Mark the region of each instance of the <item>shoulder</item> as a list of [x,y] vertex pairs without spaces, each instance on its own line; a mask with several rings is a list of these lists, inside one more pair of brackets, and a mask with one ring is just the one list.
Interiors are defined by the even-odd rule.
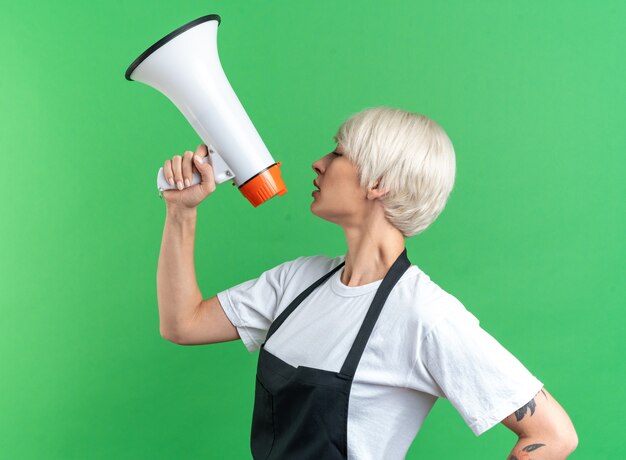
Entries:
[[332,257],[324,255],[308,255],[306,256],[301,256],[287,263],[288,265],[288,281],[295,279],[297,279],[302,282],[306,282],[310,280],[311,283],[318,279],[325,274],[329,272],[343,262],[346,258],[343,255]]
[[400,304],[407,306],[406,311],[408,319],[414,326],[419,329],[423,338],[438,325],[451,322],[452,323],[479,322],[458,298],[443,288],[417,266],[413,264],[403,276],[398,284],[397,294],[401,299]]
[[266,270],[261,274],[260,279],[273,280],[278,284],[285,286],[295,281],[305,283],[310,280],[309,285],[344,261],[345,256],[341,256],[331,257],[323,255],[306,255],[289,260]]

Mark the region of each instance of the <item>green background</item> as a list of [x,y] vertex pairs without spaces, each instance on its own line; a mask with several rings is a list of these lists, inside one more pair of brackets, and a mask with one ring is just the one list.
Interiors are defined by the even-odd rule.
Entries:
[[[289,192],[255,209],[227,182],[200,206],[195,250],[198,281],[205,298],[301,255],[346,253],[342,229],[310,214],[314,160],[333,149],[332,135],[346,117],[369,106],[386,105],[427,114],[442,125],[456,146],[457,181],[445,211],[429,229],[407,242],[409,258],[482,320],[481,324],[538,376],[571,416],[581,441],[572,459],[616,459],[624,454],[624,414],[625,198],[626,6],[623,1],[437,2],[433,1],[338,2],[332,1],[46,2],[30,0],[3,4],[0,29],[2,47],[0,149],[2,155],[0,267],[1,314],[0,457],[14,459],[247,458],[257,353],[249,354],[240,341],[197,347],[178,346],[160,337],[155,276],[166,208],[155,190],[155,174],[164,161],[202,142],[174,105],[155,89],[123,79],[127,66],[153,42],[186,22],[209,13],[222,15],[218,44],[221,61],[232,86],[282,170]],[[447,400],[437,402],[406,458],[505,459],[517,437],[500,424],[477,439]]]

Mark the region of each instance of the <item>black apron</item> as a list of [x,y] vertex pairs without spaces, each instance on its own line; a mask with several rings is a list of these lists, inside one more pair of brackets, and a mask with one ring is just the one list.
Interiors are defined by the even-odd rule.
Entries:
[[265,343],[302,301],[314,290],[343,266],[345,261],[304,290],[276,319],[270,326],[265,342],[261,346],[257,368],[254,406],[251,434],[251,449],[254,459],[309,459],[320,460],[347,459],[347,425],[349,396],[354,375],[368,340],[385,302],[392,289],[411,264],[407,257],[406,247],[389,270],[379,286],[359,331],[340,372],[329,371],[303,366],[293,367],[265,350]]

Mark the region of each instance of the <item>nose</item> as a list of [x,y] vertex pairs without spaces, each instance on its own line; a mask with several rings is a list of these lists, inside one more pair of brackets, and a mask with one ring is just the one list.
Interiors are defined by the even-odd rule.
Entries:
[[323,172],[323,163],[322,158],[320,158],[312,164],[312,167],[315,172],[319,175],[321,175]]
[[332,153],[323,156],[313,163],[312,166],[313,170],[319,175],[323,174],[325,171],[327,165],[328,165],[330,158],[332,155]]

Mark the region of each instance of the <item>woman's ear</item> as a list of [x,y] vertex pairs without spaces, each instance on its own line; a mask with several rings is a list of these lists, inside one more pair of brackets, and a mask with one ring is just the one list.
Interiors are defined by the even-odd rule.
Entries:
[[369,199],[378,199],[382,197],[388,193],[390,189],[386,188],[380,188],[379,189],[381,180],[380,177],[372,187],[368,188],[367,197]]

